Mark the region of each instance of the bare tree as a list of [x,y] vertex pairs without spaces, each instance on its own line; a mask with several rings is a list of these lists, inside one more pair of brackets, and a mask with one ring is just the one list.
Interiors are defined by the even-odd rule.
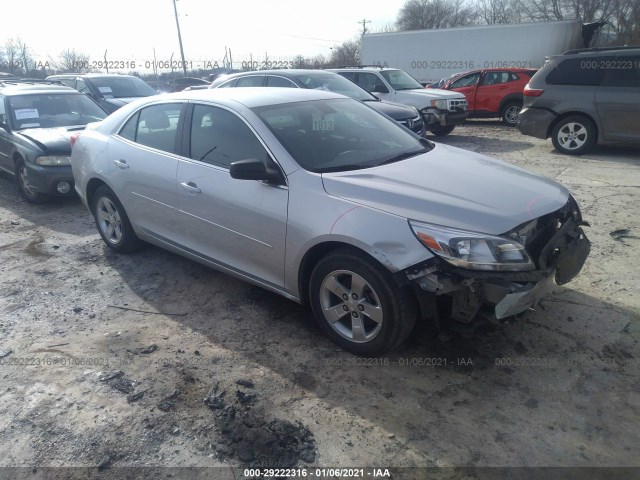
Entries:
[[6,41],[3,48],[4,57],[4,61],[6,64],[8,73],[15,74],[20,72],[21,63],[22,61],[20,57],[21,50],[16,39],[11,38]]
[[522,22],[521,16],[515,4],[515,0],[478,0],[476,5],[478,17],[485,23],[489,25],[497,24],[516,23]]
[[360,64],[360,40],[348,40],[337,46],[332,47],[331,56],[328,62],[333,66],[354,66]]
[[84,73],[89,71],[89,55],[79,52],[74,49],[66,49],[61,52],[56,60],[52,60],[51,62],[56,71],[60,73]]
[[475,23],[477,14],[475,8],[466,4],[465,0],[407,0],[401,9],[396,20],[396,25],[399,30],[412,30],[445,28],[470,25]]

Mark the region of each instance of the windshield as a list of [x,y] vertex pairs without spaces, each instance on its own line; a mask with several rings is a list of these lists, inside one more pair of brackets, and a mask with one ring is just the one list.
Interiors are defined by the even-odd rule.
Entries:
[[94,77],[86,79],[101,93],[104,98],[116,98],[143,97],[155,95],[157,92],[150,86],[142,80],[136,77],[131,76],[129,77]]
[[344,95],[359,101],[377,101],[377,98],[351,81],[337,74],[329,73],[319,73],[317,74],[304,74],[296,75],[295,78],[304,85],[304,88],[313,89],[325,90]]
[[400,126],[395,122],[360,103],[347,99],[332,99],[330,100],[319,100],[261,107],[253,109],[297,162],[305,169],[314,172],[344,171],[372,167],[397,161],[427,152],[433,147],[427,140],[418,137]]
[[396,90],[423,89],[423,86],[416,80],[408,74],[402,70],[388,70],[380,72],[387,82]]
[[19,95],[9,97],[10,115],[13,128],[18,130],[29,128],[51,128],[83,125],[104,119],[107,115],[104,111],[85,95],[78,93],[51,93],[49,94],[41,94]]

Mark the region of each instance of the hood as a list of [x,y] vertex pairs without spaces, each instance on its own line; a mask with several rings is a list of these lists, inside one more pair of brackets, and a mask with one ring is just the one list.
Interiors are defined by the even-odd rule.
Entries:
[[462,93],[440,89],[426,89],[422,89],[400,90],[398,94],[415,96],[421,98],[430,99],[465,99],[466,97]]
[[387,115],[395,120],[404,120],[413,118],[419,115],[413,107],[392,102],[380,101],[366,101],[365,104],[382,113]]
[[108,103],[119,108],[133,101],[144,97],[124,97],[122,98],[104,98],[103,100]]
[[403,161],[363,170],[322,174],[324,187],[328,194],[409,219],[455,228],[496,235],[502,234],[525,222],[556,210],[564,206],[570,196],[568,190],[561,185],[547,178],[483,155],[438,143],[432,151]]
[[75,126],[73,127],[43,128],[24,129],[17,132],[16,133],[34,142],[45,154],[52,155],[65,155],[67,156],[71,154],[70,136],[74,133],[84,130],[85,126]]

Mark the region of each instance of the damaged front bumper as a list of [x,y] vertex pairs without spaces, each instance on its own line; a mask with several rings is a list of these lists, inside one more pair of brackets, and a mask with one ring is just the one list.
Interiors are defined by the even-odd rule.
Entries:
[[560,224],[551,237],[539,250],[536,270],[524,272],[490,271],[471,270],[454,267],[438,257],[433,258],[404,271],[407,279],[418,287],[417,291],[436,296],[448,296],[450,300],[450,318],[465,325],[471,323],[480,311],[498,320],[518,314],[534,306],[550,289],[554,283],[562,285],[572,280],[581,270],[590,251],[590,243],[582,229],[582,222],[578,213],[575,217],[569,217]]

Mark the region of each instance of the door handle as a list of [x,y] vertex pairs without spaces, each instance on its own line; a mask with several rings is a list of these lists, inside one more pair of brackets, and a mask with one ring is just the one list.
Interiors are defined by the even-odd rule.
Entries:
[[196,194],[201,193],[201,189],[197,187],[196,183],[190,182],[182,182],[181,185],[186,192],[190,194]]
[[115,159],[117,160],[113,160],[114,164],[119,168],[124,170],[129,168],[129,166],[125,160],[121,160]]

